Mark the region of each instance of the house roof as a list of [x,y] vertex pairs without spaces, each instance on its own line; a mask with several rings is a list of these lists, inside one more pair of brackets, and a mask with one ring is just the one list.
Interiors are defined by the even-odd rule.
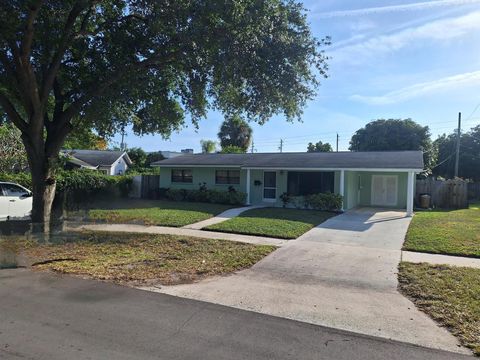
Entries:
[[67,150],[63,152],[69,156],[96,167],[101,166],[110,166],[114,164],[119,158],[124,157],[125,162],[129,165],[132,163],[126,152],[122,151],[98,150]]
[[248,168],[269,168],[286,169],[290,168],[315,169],[321,168],[330,169],[404,169],[423,170],[424,165],[423,160],[423,153],[420,151],[393,151],[371,152],[347,152],[291,153],[280,153],[212,154],[201,154],[187,155],[159,161],[152,164],[152,166],[166,167],[183,166],[225,166]]

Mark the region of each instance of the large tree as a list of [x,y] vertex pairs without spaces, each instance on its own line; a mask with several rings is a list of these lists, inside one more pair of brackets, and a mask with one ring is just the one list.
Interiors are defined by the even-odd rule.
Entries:
[[422,126],[411,119],[379,119],[369,123],[363,128],[357,130],[351,139],[349,149],[353,151],[386,151],[419,150],[424,152],[425,165],[427,169],[431,168],[436,158],[436,155],[432,143],[428,126]]
[[240,113],[262,124],[275,114],[282,114],[289,120],[299,118],[306,101],[313,97],[320,78],[326,74],[326,62],[321,46],[329,42],[329,38],[319,41],[312,36],[302,5],[293,0],[264,0],[213,1],[189,0],[168,1],[154,0],[7,0],[0,2],[0,104],[8,118],[21,132],[33,178],[33,222],[48,222],[56,185],[54,170],[60,149],[67,135],[75,128],[92,128],[101,134],[113,133],[127,121],[131,121],[135,134],[158,133],[165,137],[183,126],[187,114],[196,126],[210,108],[227,114]]
[[253,131],[249,124],[237,114],[234,115],[227,117],[222,124],[219,131],[218,136],[222,149],[231,147],[235,147],[239,148],[245,153],[250,145]]
[[[480,181],[480,124],[465,133],[461,134],[460,141],[459,164],[458,177]],[[453,178],[455,174],[455,157],[457,137],[457,133],[452,133],[448,135],[444,134],[440,136],[434,141],[434,145],[438,150],[438,158],[437,163],[433,169],[433,174],[439,176],[446,178]]]
[[333,149],[330,143],[322,143],[322,141],[319,141],[316,143],[315,144],[310,142],[307,147],[307,152],[331,152],[334,150]]

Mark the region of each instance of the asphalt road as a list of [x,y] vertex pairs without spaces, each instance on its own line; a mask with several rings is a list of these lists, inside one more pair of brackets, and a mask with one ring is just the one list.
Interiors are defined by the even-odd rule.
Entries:
[[421,359],[450,360],[471,358],[464,356],[308,324],[207,303],[147,292],[100,282],[33,272],[23,269],[10,270],[0,270],[0,359],[116,359],[289,359],[327,359],[332,360]]

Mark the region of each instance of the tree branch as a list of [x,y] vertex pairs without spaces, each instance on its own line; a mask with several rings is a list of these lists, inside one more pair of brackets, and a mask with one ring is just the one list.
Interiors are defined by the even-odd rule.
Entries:
[[131,65],[130,68],[121,68],[112,74],[101,84],[94,84],[90,89],[85,92],[85,94],[70,104],[62,115],[62,122],[68,122],[72,117],[78,113],[85,104],[93,98],[102,94],[107,88],[121,80],[127,74],[131,74],[132,71],[137,71],[143,68],[148,68],[161,65],[165,65],[173,60],[181,50],[173,52],[163,59],[159,56],[149,58]]
[[[63,35],[57,50],[53,57],[52,61],[48,68],[46,76],[44,80],[40,95],[42,110],[48,101],[48,97],[53,85],[54,80],[58,72],[61,62],[69,43],[74,37],[73,27],[77,18],[84,9],[88,7],[88,1],[77,1],[70,12],[64,27]],[[83,22],[87,21],[84,17]]]
[[2,92],[0,92],[0,104],[3,108],[6,113],[7,113],[8,117],[17,128],[23,132],[27,132],[27,124],[21,117],[7,96]]
[[33,2],[29,8],[29,12],[26,23],[25,34],[21,44],[21,54],[23,63],[26,64],[30,55],[31,47],[33,41],[34,29],[33,25],[41,7],[44,0],[38,0]]

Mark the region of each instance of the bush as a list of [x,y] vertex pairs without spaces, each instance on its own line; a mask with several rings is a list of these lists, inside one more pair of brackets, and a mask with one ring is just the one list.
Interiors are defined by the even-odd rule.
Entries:
[[343,199],[341,195],[332,193],[320,193],[316,194],[306,195],[304,199],[305,203],[305,207],[314,209],[315,210],[320,210],[337,211],[341,210],[342,206]]
[[165,198],[174,201],[185,201],[200,202],[213,203],[235,205],[241,205],[245,203],[246,198],[246,194],[241,192],[233,191],[227,191],[209,190],[201,188],[197,190],[177,189],[169,189],[165,191]]
[[166,198],[173,201],[185,201],[186,199],[186,191],[188,190],[182,189],[168,189],[165,193]]

